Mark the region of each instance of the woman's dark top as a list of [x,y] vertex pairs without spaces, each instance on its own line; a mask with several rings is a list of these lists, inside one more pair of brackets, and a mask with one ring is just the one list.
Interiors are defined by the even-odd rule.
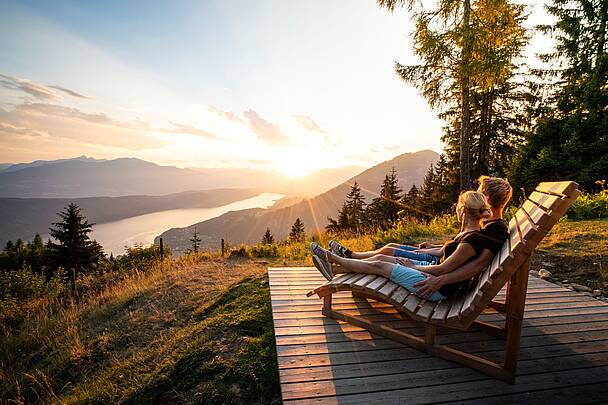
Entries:
[[[473,247],[475,254],[470,258],[467,261],[473,260],[479,256],[485,247],[485,239],[481,231],[471,231],[457,236],[447,241],[443,246],[444,254],[439,263],[445,262],[444,261],[455,252],[459,244],[463,243],[467,243]],[[466,288],[470,280],[461,281],[445,285],[440,288],[439,292],[446,297],[454,296],[460,288]]]
[[485,248],[488,249],[495,255],[499,252],[503,245],[505,241],[509,238],[509,234],[508,227],[506,223],[503,219],[492,219],[494,220],[483,221],[481,233],[483,234],[485,241]]

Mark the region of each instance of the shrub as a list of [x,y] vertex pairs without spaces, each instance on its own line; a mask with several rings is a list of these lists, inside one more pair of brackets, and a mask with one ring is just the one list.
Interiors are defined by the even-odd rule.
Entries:
[[251,249],[251,256],[258,258],[276,258],[279,254],[279,250],[276,244],[262,244],[254,245]]
[[459,224],[455,214],[444,214],[433,218],[428,222],[414,218],[403,218],[399,219],[395,227],[391,229],[378,233],[378,238],[382,244],[390,242],[397,242],[402,243],[407,242],[418,241],[423,238],[436,237],[442,237],[449,234],[453,234],[457,232],[459,228]]
[[606,180],[596,182],[603,188],[599,193],[582,193],[574,203],[567,214],[568,218],[574,220],[596,219],[601,218],[608,218],[608,188],[606,188]]

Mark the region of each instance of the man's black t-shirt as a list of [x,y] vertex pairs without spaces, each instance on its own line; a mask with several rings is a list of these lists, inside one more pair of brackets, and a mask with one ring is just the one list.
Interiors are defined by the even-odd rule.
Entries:
[[[480,231],[471,231],[455,237],[456,238],[451,239],[444,244],[444,254],[440,261],[441,262],[445,261],[447,258],[455,252],[459,244],[463,243],[467,243],[473,247],[475,254],[468,261],[473,260],[479,256],[485,247],[486,243],[484,236]],[[468,286],[469,280],[462,281],[445,285],[440,288],[439,292],[446,297],[452,296],[462,287]]]
[[508,227],[506,223],[503,219],[492,219],[494,220],[483,221],[482,228],[481,232],[484,237],[485,241],[485,248],[488,249],[495,255],[499,252],[502,247],[503,243],[509,238],[509,234]]

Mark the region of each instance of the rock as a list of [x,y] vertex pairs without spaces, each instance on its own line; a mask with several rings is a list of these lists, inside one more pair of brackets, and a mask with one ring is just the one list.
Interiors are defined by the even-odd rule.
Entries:
[[561,281],[563,284],[568,284],[571,282],[567,279],[565,279]]
[[545,261],[541,262],[541,265],[545,267],[555,267],[555,264],[550,262],[543,262]]
[[593,291],[592,289],[586,286],[575,283],[572,283],[571,286],[572,286],[574,290],[582,292],[587,292],[589,293]]
[[594,297],[598,297],[602,295],[602,291],[600,290],[593,290],[593,295]]
[[529,274],[535,277],[539,277],[539,272],[535,270],[530,270]]
[[546,279],[551,278],[552,274],[548,270],[544,269],[540,269],[538,272],[540,278],[542,279]]

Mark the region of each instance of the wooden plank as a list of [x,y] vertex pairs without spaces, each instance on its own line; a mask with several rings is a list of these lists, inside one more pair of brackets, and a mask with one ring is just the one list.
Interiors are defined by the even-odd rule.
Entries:
[[392,281],[388,281],[382,288],[378,290],[378,294],[384,296],[388,297],[389,296],[400,286]]
[[423,300],[416,295],[412,293],[406,299],[404,303],[401,308],[403,310],[407,313],[412,314],[413,314],[417,307],[420,303]]
[[421,305],[417,312],[415,314],[417,318],[423,320],[427,320],[430,318],[434,311],[436,307],[440,301],[427,301],[422,305]]
[[563,181],[561,182],[542,182],[536,187],[536,191],[556,195],[570,195],[577,187],[577,183],[570,181]]
[[378,276],[373,274],[368,274],[361,278],[357,281],[352,284],[352,288],[355,289],[361,289],[368,284],[378,278]]
[[555,209],[558,205],[562,203],[563,199],[562,197],[556,196],[535,191],[529,196],[529,200],[533,202],[547,211],[550,212]]
[[367,285],[367,289],[371,291],[371,292],[375,292],[377,291],[385,285],[389,280],[383,277],[378,276],[378,278]]

